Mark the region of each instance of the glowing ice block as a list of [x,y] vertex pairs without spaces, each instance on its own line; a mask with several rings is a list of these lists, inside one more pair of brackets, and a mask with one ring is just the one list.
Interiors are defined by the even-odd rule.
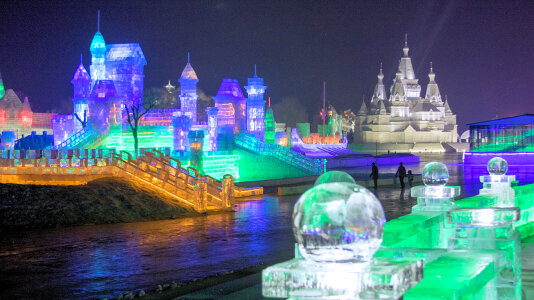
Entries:
[[456,233],[449,240],[449,249],[454,250],[460,249],[465,250],[493,250],[502,251],[505,255],[505,259],[500,261],[496,261],[496,269],[499,270],[496,280],[497,296],[495,299],[521,299],[521,290],[520,275],[521,271],[520,260],[520,240],[519,233],[514,230],[513,226],[520,216],[518,207],[507,208],[480,208],[458,209],[448,212],[448,221],[457,226]]
[[[423,261],[419,258],[372,257],[380,245],[385,217],[381,204],[372,193],[357,184],[346,182],[347,176],[331,176],[327,173],[316,185],[302,195],[295,205],[293,216],[293,230],[298,245],[295,259],[272,266],[262,272],[262,290],[265,297],[309,299],[398,299],[407,290],[422,280]],[[336,178],[342,182],[335,182]]]
[[494,157],[487,163],[487,168],[490,175],[485,175],[480,177],[480,180],[483,184],[483,189],[480,190],[480,195],[496,195],[498,203],[494,206],[501,207],[515,207],[515,193],[510,184],[515,181],[515,175],[505,175],[508,169],[508,165],[506,161],[500,157]]

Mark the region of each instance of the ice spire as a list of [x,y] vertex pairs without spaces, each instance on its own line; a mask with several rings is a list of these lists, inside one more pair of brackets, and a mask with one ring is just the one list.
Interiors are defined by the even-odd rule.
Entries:
[[407,39],[407,33],[405,36],[405,41],[403,51],[404,55],[401,59],[399,63],[399,70],[402,74],[401,80],[402,79],[415,79],[415,75],[412,64],[411,59],[408,55],[409,51]]
[[254,77],[258,77],[257,76],[256,63],[255,65],[254,63]]
[[90,77],[83,64],[82,58],[82,54],[80,54],[80,63],[75,72],[72,81],[71,79],[71,83],[75,84],[75,82],[88,82],[90,81]]
[[428,83],[425,97],[428,101],[433,102],[442,102],[442,99],[440,94],[438,85],[435,81],[435,74],[433,71],[433,66],[431,61],[430,63],[430,71],[428,75],[429,77],[429,83]]
[[390,97],[390,101],[406,101],[406,96],[404,88],[404,86],[402,83],[402,77],[403,75],[401,71],[396,72],[396,77],[394,81],[394,84],[391,91]]
[[100,18],[100,11],[98,10],[97,32],[95,34],[91,43],[90,47],[91,57],[92,55],[90,69],[91,86],[94,86],[98,80],[105,80],[106,78],[105,60],[106,46],[105,40],[99,30]]
[[365,96],[363,96],[362,103],[362,104],[358,112],[358,115],[366,115],[368,111],[367,105],[365,103]]
[[188,51],[187,58],[187,63],[181,74],[181,77],[179,78],[180,86],[180,92],[179,97],[181,106],[181,110],[186,116],[190,117],[193,125],[197,125],[197,101],[199,97],[197,93],[197,84],[199,80],[195,72],[190,63],[190,54]]
[[408,36],[406,32],[405,34],[405,41],[403,51],[405,57],[409,56],[408,55],[409,50],[408,43]]
[[193,79],[198,80],[196,73],[192,67],[190,63],[190,54],[188,51],[187,58],[187,63],[182,72],[181,75],[180,79]]
[[385,100],[386,98],[386,92],[383,80],[384,77],[382,69],[382,63],[380,63],[380,70],[377,76],[378,80],[374,90],[373,96],[371,100],[371,104],[374,105],[378,105],[378,101],[381,100]]
[[452,112],[448,103],[448,98],[446,94],[445,97],[445,104],[444,102],[445,112],[447,113],[451,113],[452,115]]

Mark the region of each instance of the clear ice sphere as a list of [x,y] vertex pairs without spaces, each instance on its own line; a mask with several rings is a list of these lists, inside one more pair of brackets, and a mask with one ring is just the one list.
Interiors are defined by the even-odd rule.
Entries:
[[508,165],[506,160],[500,157],[494,157],[488,162],[487,167],[488,172],[492,175],[505,175],[508,169]]
[[344,262],[363,263],[369,261],[381,244],[385,215],[381,204],[378,200],[370,191],[356,184],[344,183],[325,183],[313,187],[307,191],[300,197],[295,205],[293,213],[293,230],[300,252],[305,259],[317,262]]
[[431,162],[426,164],[422,171],[422,177],[423,183],[427,186],[444,186],[447,184],[449,177],[449,172],[447,168],[443,163],[437,162]]
[[341,171],[329,171],[325,173],[324,173],[317,178],[314,184],[316,186],[320,184],[327,183],[343,182],[347,183],[356,184],[356,183],[352,176],[345,172]]

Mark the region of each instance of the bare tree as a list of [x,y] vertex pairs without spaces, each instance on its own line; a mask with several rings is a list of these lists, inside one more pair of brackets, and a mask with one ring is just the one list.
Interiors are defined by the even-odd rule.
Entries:
[[87,110],[84,110],[83,121],[81,119],[78,115],[77,113],[74,113],[75,118],[81,123],[83,129],[84,128],[87,126]]
[[137,157],[138,153],[138,134],[139,120],[152,109],[157,105],[158,100],[154,100],[147,103],[143,104],[139,102],[136,104],[132,104],[130,107],[126,106],[125,107],[127,114],[127,119],[134,139],[135,157]]

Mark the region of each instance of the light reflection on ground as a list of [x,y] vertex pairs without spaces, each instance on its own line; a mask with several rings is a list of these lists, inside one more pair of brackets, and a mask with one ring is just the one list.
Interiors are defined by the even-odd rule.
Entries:
[[[98,298],[141,289],[154,289],[158,284],[191,280],[263,263],[274,263],[293,257],[293,240],[291,228],[291,214],[296,197],[277,197],[267,196],[260,200],[238,203],[235,213],[221,213],[181,219],[136,223],[90,226],[23,232],[3,232],[0,241],[0,284],[5,287],[0,291],[0,298]],[[463,164],[459,163],[460,154],[422,156],[420,165],[406,165],[407,169],[419,174],[426,161],[442,161],[448,165],[451,175],[449,185],[461,185],[463,196],[476,194],[481,185],[471,179],[479,176],[470,172],[470,184],[465,186]],[[408,189],[402,191],[399,187],[380,188],[375,192],[383,204],[387,220],[409,213],[416,200],[410,197]],[[380,167],[381,172],[395,172],[396,166]],[[532,170],[527,169],[525,178],[534,178]],[[361,173],[371,172],[362,167]]]

